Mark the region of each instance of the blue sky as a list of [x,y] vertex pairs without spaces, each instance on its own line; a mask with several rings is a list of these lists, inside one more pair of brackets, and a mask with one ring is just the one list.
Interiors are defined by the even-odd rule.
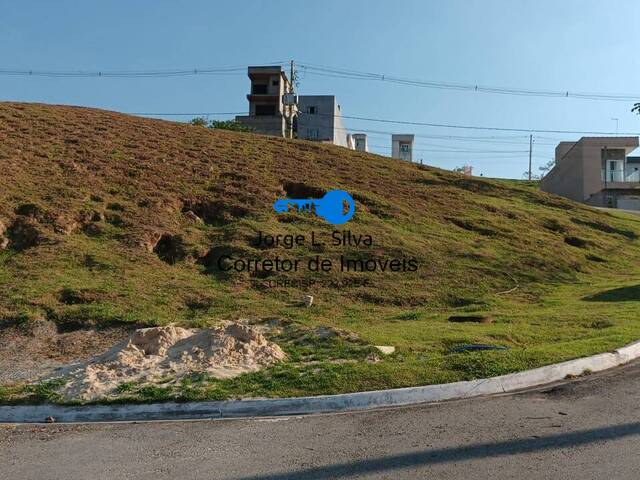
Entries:
[[[164,0],[92,2],[74,1],[10,1],[0,2],[0,66],[36,70],[144,70],[258,64],[293,59],[302,62],[437,81],[549,90],[616,93],[640,93],[640,56],[637,21],[640,17],[640,2],[633,0],[608,2],[577,0],[495,1],[491,0],[395,1],[201,1],[179,2]],[[630,112],[631,102],[510,96],[454,91],[318,76],[302,70],[299,94],[336,94],[345,115],[454,124],[560,130],[616,131],[616,117],[620,132],[640,132],[640,117]],[[248,78],[242,73],[233,75],[141,79],[0,77],[0,100],[84,105],[127,112],[231,112],[247,110]],[[520,178],[528,165],[528,134],[405,126],[345,120],[349,129],[383,131],[368,138],[374,152],[389,155],[389,132],[417,134],[415,156],[426,163],[445,168],[473,164],[475,173],[490,176]],[[577,135],[541,134],[535,137],[533,169],[551,159],[556,141],[576,139]],[[434,135],[481,137],[474,139],[429,138]]]

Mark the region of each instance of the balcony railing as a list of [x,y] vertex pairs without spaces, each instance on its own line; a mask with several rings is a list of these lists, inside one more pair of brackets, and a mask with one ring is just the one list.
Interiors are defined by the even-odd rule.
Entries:
[[625,171],[619,170],[608,170],[602,169],[602,181],[606,183],[615,182],[621,182],[640,183],[640,171],[636,170],[631,171],[629,170]]

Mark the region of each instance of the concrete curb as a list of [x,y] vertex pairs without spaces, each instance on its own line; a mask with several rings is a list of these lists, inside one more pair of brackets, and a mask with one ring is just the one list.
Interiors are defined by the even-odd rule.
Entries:
[[134,405],[59,406],[51,405],[21,406],[0,406],[0,423],[44,423],[48,417],[53,417],[58,422],[99,422],[231,418],[261,416],[277,416],[337,412],[436,402],[516,391],[562,380],[570,376],[577,376],[587,372],[598,372],[627,363],[640,357],[640,340],[610,353],[605,353],[530,370],[491,378],[445,384],[387,390],[310,397],[181,403],[165,403]]

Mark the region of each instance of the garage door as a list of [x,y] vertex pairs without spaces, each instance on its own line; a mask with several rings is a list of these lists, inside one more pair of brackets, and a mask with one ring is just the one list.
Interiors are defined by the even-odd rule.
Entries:
[[617,200],[617,208],[621,209],[632,210],[640,210],[640,196],[620,196]]

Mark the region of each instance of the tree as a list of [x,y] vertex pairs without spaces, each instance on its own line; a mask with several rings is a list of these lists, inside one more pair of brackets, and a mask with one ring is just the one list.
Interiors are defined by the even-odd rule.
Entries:
[[207,120],[203,117],[195,117],[197,118],[193,118],[190,123],[195,126],[206,127],[208,126],[208,124]]
[[639,103],[635,103],[631,110],[633,112],[637,114],[640,114],[640,101]]
[[[531,180],[536,181],[541,179],[540,175],[537,175],[532,173],[531,176]],[[531,173],[527,170],[528,171],[523,172],[522,177],[524,179],[529,179],[529,173]]]
[[243,132],[249,132],[253,131],[253,129],[242,124],[234,120],[227,120],[221,121],[213,120],[209,123],[208,128],[215,129],[220,129],[236,131]]
[[555,165],[555,160],[550,160],[544,165],[539,167],[539,171],[541,172],[540,177],[540,179],[544,178]]
[[[538,174],[531,173],[531,180],[539,181],[543,179],[554,166],[556,161],[551,160],[542,166],[538,167],[538,170],[542,173]],[[529,171],[525,171],[523,174],[523,178],[528,179],[529,177]]]
[[250,132],[254,130],[234,120],[213,120],[209,121],[203,117],[197,117],[190,121],[191,125],[201,127],[205,127],[211,129],[219,129],[243,132]]

